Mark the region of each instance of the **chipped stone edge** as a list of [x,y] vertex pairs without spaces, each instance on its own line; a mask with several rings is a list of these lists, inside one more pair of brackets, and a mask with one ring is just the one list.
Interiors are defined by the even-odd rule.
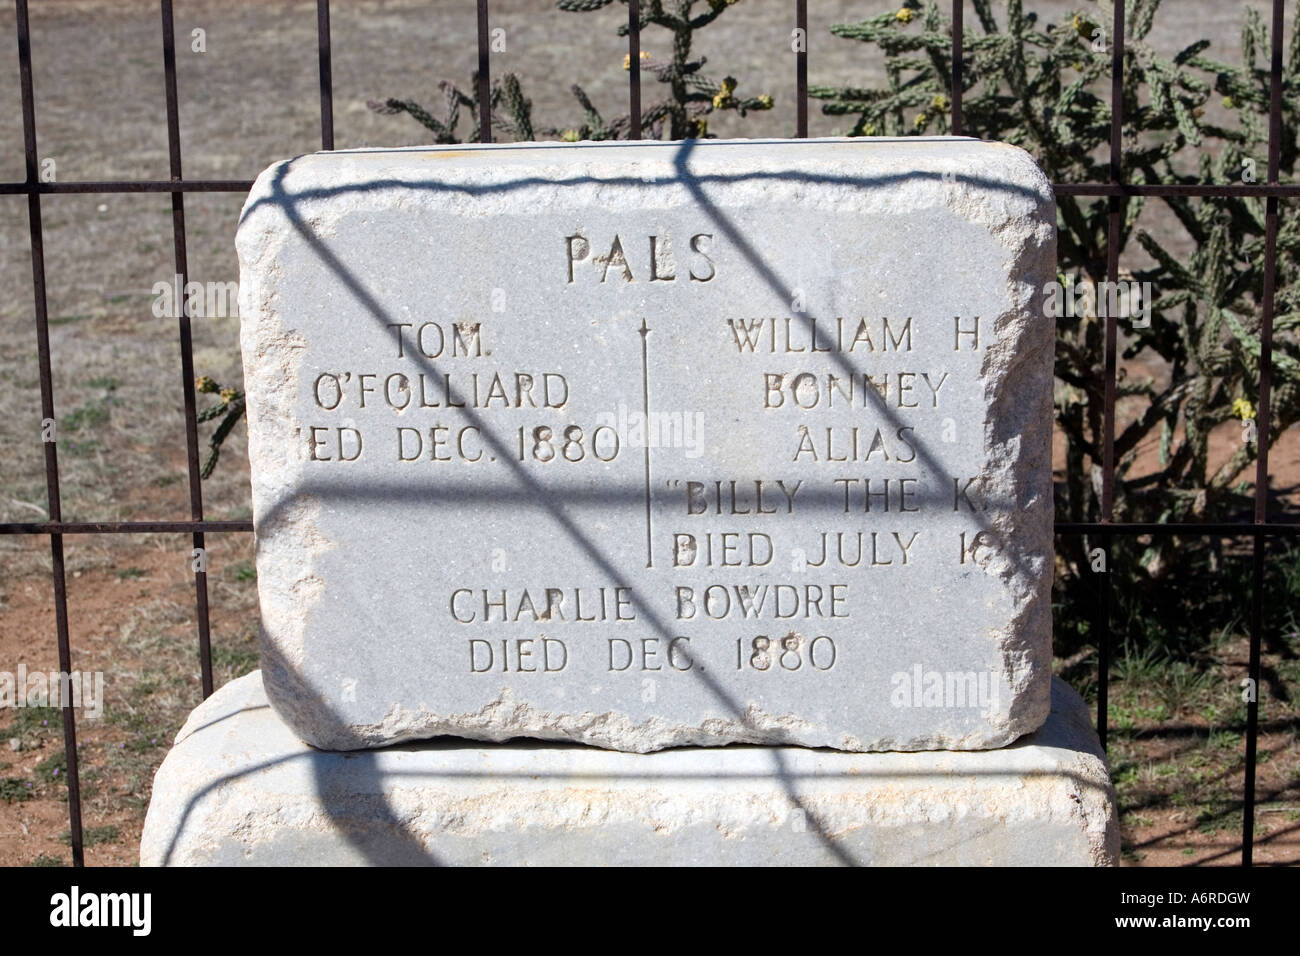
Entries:
[[[1056,206],[1050,180],[1026,151],[996,142],[986,154],[992,166],[995,154],[1001,175],[1028,187],[1029,195],[1012,198],[966,188],[967,172],[960,174],[948,204],[970,221],[981,222],[1000,240],[1008,255],[1006,300],[1010,307],[993,321],[998,343],[985,352],[982,374],[985,381],[986,407],[983,475],[994,477],[994,486],[1017,489],[1019,500],[1001,503],[993,512],[992,529],[1004,547],[984,570],[1001,576],[1019,611],[1003,631],[989,636],[1003,648],[1004,672],[1015,707],[1006,717],[1006,728],[1017,736],[1040,728],[1049,715],[1052,641],[1051,591],[1054,560],[1052,461],[1055,320],[1045,307],[1045,288],[1056,276]],[[1025,403],[1025,395],[1038,395],[1036,404]],[[1022,637],[1046,634],[1046,640]]]

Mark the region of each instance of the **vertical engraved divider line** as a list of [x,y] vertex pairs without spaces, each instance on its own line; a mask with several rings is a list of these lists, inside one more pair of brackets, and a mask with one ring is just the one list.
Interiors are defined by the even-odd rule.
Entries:
[[653,568],[652,528],[650,443],[644,439],[648,432],[650,418],[648,374],[648,335],[651,331],[643,316],[640,328],[643,380],[643,412],[644,416],[643,433],[646,532],[646,547],[647,569]]

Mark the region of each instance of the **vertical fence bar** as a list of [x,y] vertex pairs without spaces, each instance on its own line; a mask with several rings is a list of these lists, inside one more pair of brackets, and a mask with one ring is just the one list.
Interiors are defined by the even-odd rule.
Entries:
[[[1269,481],[1268,461],[1270,440],[1272,340],[1274,318],[1279,200],[1277,196],[1267,196],[1266,201],[1265,269],[1261,310],[1261,330],[1260,379],[1256,425],[1257,454],[1254,497],[1254,524],[1266,525]],[[1242,866],[1253,866],[1253,847],[1260,684],[1260,666],[1263,608],[1264,568],[1266,537],[1260,534],[1253,537],[1251,618],[1248,675],[1254,692],[1247,702],[1247,735],[1243,787]],[[1271,30],[1269,149],[1267,183],[1272,186],[1279,183],[1280,167],[1284,0],[1273,0]]]
[[[1101,524],[1108,525],[1113,519],[1115,414],[1117,367],[1117,317],[1108,309],[1105,324],[1105,383],[1103,417],[1103,458]],[[1103,597],[1099,604],[1097,636],[1098,642],[1098,705],[1097,728],[1101,745],[1105,750],[1108,740],[1108,709],[1111,638],[1110,629],[1113,590],[1111,586],[1113,536],[1103,530],[1102,543],[1105,565],[1102,580]],[[1112,28],[1111,105],[1109,179],[1112,184],[1122,183],[1123,88],[1125,39],[1125,6],[1123,2],[1115,2]],[[1124,203],[1121,196],[1109,196],[1108,201],[1107,279],[1112,284],[1118,280],[1119,256]]]
[[808,138],[808,93],[807,70],[808,27],[807,14],[807,0],[796,0],[796,24],[798,43],[796,49],[796,103],[797,111],[796,134],[797,138]]
[[640,0],[628,0],[629,94],[629,115],[630,119],[629,138],[633,140],[639,140],[643,137],[641,112],[640,34]]
[[1109,689],[1111,597],[1109,578],[1113,540],[1111,533],[1102,531],[1099,538],[1105,562],[1105,572],[1100,575],[1101,599],[1098,603],[1094,625],[1097,635],[1098,666],[1097,711],[1097,730],[1099,743],[1104,753],[1108,748],[1108,711]]
[[[52,374],[43,247],[43,229],[39,191],[39,163],[36,137],[29,22],[27,0],[16,0],[17,26],[29,220],[42,418],[55,423]],[[70,842],[74,867],[85,866],[75,720],[71,694],[61,694],[60,698],[66,765],[70,829]],[[62,534],[52,533],[50,537],[55,617],[60,673],[69,675],[72,671],[67,607],[66,576]],[[61,521],[61,496],[56,441],[44,441],[48,509],[51,521]]]
[[951,135],[957,136],[962,135],[963,122],[962,111],[964,32],[963,18],[964,10],[964,0],[952,0],[952,49],[951,72]]
[[[178,319],[182,370],[191,518],[196,521],[203,521],[202,482],[199,460],[191,325],[187,296],[181,296],[182,305]],[[170,176],[171,182],[181,182],[182,174],[177,90],[173,7],[172,0],[161,0],[161,10]],[[194,569],[202,690],[205,699],[213,693],[210,639],[210,625],[205,560],[192,562]],[[188,283],[188,273],[183,191],[171,192],[175,268],[181,290]],[[204,533],[194,531],[192,539],[193,550],[206,555]]]
[[[1251,596],[1248,673],[1253,691],[1246,702],[1247,714],[1245,765],[1243,769],[1243,803],[1241,864],[1244,868],[1253,866],[1253,844],[1256,779],[1258,725],[1258,698],[1260,694],[1260,660],[1265,547],[1264,535],[1256,535],[1252,547],[1252,592]],[[1267,238],[1276,239],[1276,226],[1275,213],[1269,213],[1273,218],[1266,226]],[[1263,421],[1261,412],[1257,417],[1257,441],[1261,442],[1261,456],[1264,442],[1262,434]],[[1270,278],[1273,270],[1271,261],[1266,268],[1266,298],[1272,292]],[[1264,393],[1263,372],[1265,359],[1261,354],[1261,398]],[[1262,486],[1267,493],[1267,476],[1263,487],[1257,479],[1257,490]],[[1268,201],[1271,205],[1277,201],[1271,196]],[[1264,523],[1257,518],[1256,523]]]
[[489,31],[488,0],[477,0],[478,77],[480,143],[492,143],[490,88],[490,40]]
[[322,150],[334,150],[332,71],[332,63],[329,0],[317,0],[317,18]]
[[[1115,315],[1107,314],[1105,328],[1105,378],[1103,474],[1101,510],[1103,523],[1111,522],[1113,512],[1114,452],[1114,410],[1116,395],[1116,368],[1117,324]],[[1111,108],[1110,136],[1109,181],[1113,184],[1122,183],[1123,67],[1124,43],[1124,4],[1118,1],[1114,6],[1112,45]],[[1117,280],[1122,220],[1122,201],[1120,196],[1109,196],[1108,202],[1107,280],[1113,283]]]

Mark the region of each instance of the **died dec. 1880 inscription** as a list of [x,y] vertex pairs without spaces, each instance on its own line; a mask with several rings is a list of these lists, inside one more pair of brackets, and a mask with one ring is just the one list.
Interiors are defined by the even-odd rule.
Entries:
[[320,748],[350,749],[445,733],[488,740],[530,735],[644,752],[672,745],[783,742],[857,750],[994,748],[1036,728],[1047,715],[1050,649],[1052,324],[1040,302],[1054,269],[1054,208],[1047,180],[1022,150],[972,141],[915,139],[446,148],[323,153],[272,166],[255,183],[240,224],[241,305],[262,623],[262,662],[269,698],[295,731]]

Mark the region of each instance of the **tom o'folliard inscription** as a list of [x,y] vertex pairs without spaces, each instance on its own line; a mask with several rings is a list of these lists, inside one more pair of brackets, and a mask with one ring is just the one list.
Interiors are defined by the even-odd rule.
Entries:
[[241,307],[266,692],[290,726],[315,746],[346,750],[441,734],[495,740],[528,735],[644,752],[678,744],[793,743],[855,750],[992,748],[1033,730],[1047,717],[1050,673],[1052,323],[1041,303],[1054,269],[1054,208],[1049,184],[1025,152],[999,144],[913,139],[411,149],[320,153],[270,167],[252,190],[240,225]]

